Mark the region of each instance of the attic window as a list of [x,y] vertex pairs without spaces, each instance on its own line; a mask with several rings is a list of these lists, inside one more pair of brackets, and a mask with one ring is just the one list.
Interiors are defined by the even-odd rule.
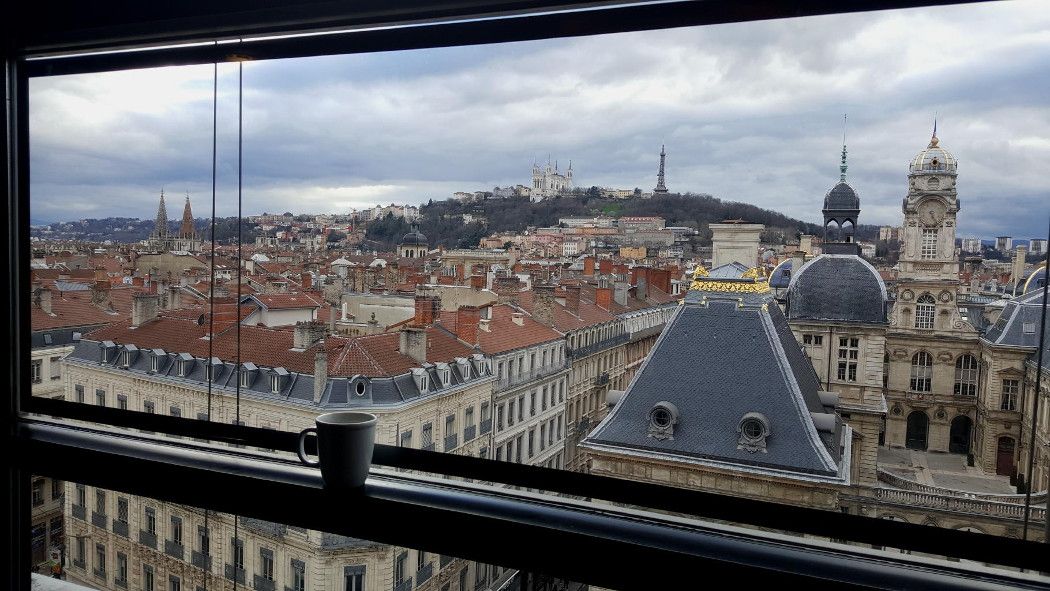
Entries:
[[768,419],[762,413],[750,412],[743,416],[738,426],[739,440],[737,449],[743,449],[751,453],[760,451],[766,453],[766,440],[770,434],[770,428]]
[[357,396],[363,396],[366,391],[366,387],[364,381],[358,381],[355,386],[355,392]]
[[669,402],[663,401],[657,403],[652,409],[649,414],[649,425],[648,436],[661,440],[669,439],[673,440],[673,434],[678,418],[678,412],[676,406]]
[[120,367],[127,369],[130,365],[130,352],[125,350],[121,354],[121,358]]
[[1022,323],[1022,332],[1025,334],[1035,334],[1036,330],[1036,325],[1034,322],[1030,323]]
[[279,393],[281,388],[280,380],[280,376],[276,374],[272,375],[271,376],[270,382],[271,386],[271,393]]
[[153,372],[157,372],[159,368],[159,359],[160,359],[158,355],[155,355],[151,357],[151,371]]

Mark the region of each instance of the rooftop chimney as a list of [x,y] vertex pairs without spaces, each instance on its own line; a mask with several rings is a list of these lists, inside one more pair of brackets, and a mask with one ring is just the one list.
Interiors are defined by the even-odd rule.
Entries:
[[584,269],[583,274],[586,276],[593,276],[595,272],[595,260],[591,257],[586,257],[584,260]]
[[547,326],[553,326],[554,318],[553,320],[555,301],[554,294],[555,286],[547,284],[538,284],[533,287],[534,296],[533,301],[533,316],[539,322]]
[[463,341],[472,344],[476,344],[478,339],[478,331],[481,315],[481,309],[476,306],[462,306],[457,309],[456,332],[456,336]]
[[613,285],[613,298],[618,305],[626,307],[627,305],[627,301],[629,284],[621,282],[615,282]]
[[326,349],[323,339],[319,344],[315,353],[314,387],[313,392],[313,399],[315,404],[320,403],[327,385],[328,369],[328,358]]
[[415,313],[413,323],[417,326],[423,327],[432,325],[440,314],[441,304],[439,296],[423,295],[415,295]]
[[479,290],[483,289],[485,285],[485,276],[476,274],[470,276],[470,284],[472,289]]
[[326,326],[325,322],[316,320],[304,321],[297,322],[294,328],[293,339],[293,349],[301,350],[305,350],[309,348],[318,341],[323,340],[326,334]]
[[427,337],[425,328],[409,326],[402,329],[400,333],[399,344],[399,352],[404,355],[408,356],[422,364],[426,362],[427,344]]
[[493,284],[493,291],[497,294],[499,303],[507,303],[516,302],[521,287],[519,279],[515,276],[509,277],[495,277]]
[[566,292],[565,299],[565,307],[572,313],[578,315],[580,306],[581,288],[579,285],[565,285]]
[[181,307],[181,288],[177,286],[170,286],[168,290],[168,309],[177,309]]
[[52,293],[50,289],[46,287],[41,287],[36,290],[35,296],[36,302],[43,311],[48,314],[52,314]]
[[91,291],[92,295],[91,297],[92,303],[99,304],[106,301],[108,299],[109,295],[110,284],[106,281],[96,280],[92,285]]
[[610,309],[612,301],[612,289],[608,287],[600,287],[595,290],[595,302],[597,306],[607,311]]
[[160,296],[156,294],[142,293],[135,293],[132,297],[132,327],[137,327],[154,319],[158,316],[160,305]]

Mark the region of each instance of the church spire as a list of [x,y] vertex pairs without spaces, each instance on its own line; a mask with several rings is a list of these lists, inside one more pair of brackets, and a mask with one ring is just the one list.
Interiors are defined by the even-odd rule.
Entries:
[[657,185],[654,190],[654,193],[661,194],[667,193],[668,191],[665,185],[665,160],[666,154],[664,145],[661,145],[660,160]]
[[155,227],[155,232],[159,235],[166,235],[168,232],[168,221],[163,188],[161,191],[159,204]]
[[187,193],[179,236],[185,238],[191,238],[195,234],[194,221],[191,209],[189,196]]

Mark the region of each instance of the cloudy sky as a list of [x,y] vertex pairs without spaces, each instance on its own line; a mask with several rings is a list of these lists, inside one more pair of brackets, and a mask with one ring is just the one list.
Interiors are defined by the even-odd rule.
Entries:
[[[531,163],[552,157],[563,169],[571,159],[578,185],[652,189],[661,143],[667,146],[667,184],[672,191],[705,192],[724,199],[748,202],[818,222],[823,194],[837,181],[843,114],[848,114],[849,180],[862,196],[862,223],[898,224],[908,161],[928,143],[935,113],[941,142],[959,159],[960,236],[1044,236],[1050,201],[1050,7],[1045,0],[1032,0],[811,18],[497,45],[250,63],[244,66],[244,212],[344,212],[378,203],[417,203],[450,197],[452,192],[531,183]],[[194,66],[31,80],[32,219],[43,222],[109,216],[153,217],[161,188],[172,198],[171,218],[180,216],[182,195],[189,191],[197,217],[210,215],[212,66]],[[236,213],[237,65],[219,67],[218,215]]]

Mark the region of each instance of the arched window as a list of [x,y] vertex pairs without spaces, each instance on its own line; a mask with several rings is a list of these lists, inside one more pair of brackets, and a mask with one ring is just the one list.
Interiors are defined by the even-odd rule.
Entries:
[[912,359],[910,385],[910,390],[917,392],[931,392],[932,363],[932,356],[924,350],[915,354]]
[[934,329],[934,322],[936,303],[932,295],[925,293],[917,299],[916,305],[915,322],[915,328],[920,329]]
[[968,354],[964,354],[957,359],[955,372],[954,395],[976,396],[978,368],[978,362],[976,358]]

